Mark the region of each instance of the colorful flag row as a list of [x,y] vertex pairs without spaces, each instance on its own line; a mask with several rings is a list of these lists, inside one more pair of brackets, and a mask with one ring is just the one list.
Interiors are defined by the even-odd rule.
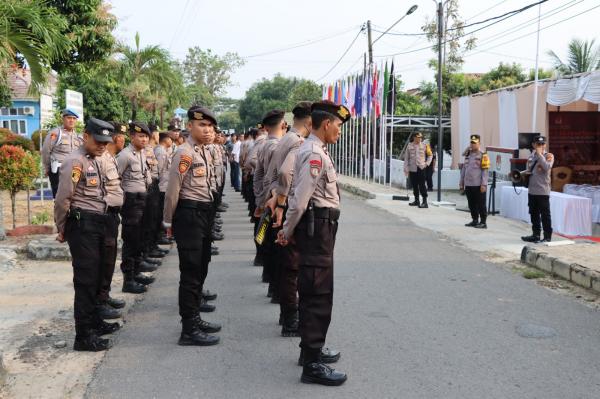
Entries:
[[374,113],[377,118],[383,114],[392,114],[395,106],[396,88],[396,82],[394,72],[394,62],[392,59],[391,66],[388,72],[388,65],[387,61],[378,70],[375,65],[373,70],[360,74],[352,75],[333,83],[322,86],[322,99],[345,105],[351,112],[353,118],[367,116]]

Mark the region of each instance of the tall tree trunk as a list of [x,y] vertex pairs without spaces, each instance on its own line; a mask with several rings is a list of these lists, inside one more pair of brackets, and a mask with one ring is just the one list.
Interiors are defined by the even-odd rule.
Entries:
[[137,99],[133,98],[135,99],[132,99],[131,104],[132,109],[131,120],[132,122],[136,120],[137,116]]
[[12,218],[12,228],[15,229],[16,227],[16,192],[11,191],[10,195],[11,197]]
[[27,192],[27,221],[28,225],[31,225],[31,205],[30,194],[30,190],[28,187]]

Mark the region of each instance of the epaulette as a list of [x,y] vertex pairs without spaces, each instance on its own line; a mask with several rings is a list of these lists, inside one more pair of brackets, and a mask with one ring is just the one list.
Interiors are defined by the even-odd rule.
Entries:
[[489,169],[490,167],[490,160],[488,155],[486,151],[485,153],[482,154],[481,163],[481,168],[484,169]]

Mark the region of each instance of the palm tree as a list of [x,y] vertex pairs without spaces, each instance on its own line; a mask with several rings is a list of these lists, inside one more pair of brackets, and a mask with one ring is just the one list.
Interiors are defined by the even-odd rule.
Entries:
[[39,0],[26,1],[18,0],[1,0],[0,5],[0,75],[5,76],[8,66],[26,62],[31,72],[33,90],[40,89],[46,81],[50,63],[70,48],[70,40],[60,33],[66,28],[66,20],[56,12],[55,8],[49,7]]
[[163,70],[161,64],[169,62],[169,56],[167,51],[158,46],[147,46],[140,49],[140,40],[139,33],[135,34],[135,49],[124,45],[120,45],[117,50],[117,59],[120,78],[124,87],[123,91],[125,96],[130,100],[132,113],[131,116],[132,121],[136,119],[138,110],[150,92],[150,85],[154,82],[163,80],[161,73]]
[[579,73],[588,72],[595,70],[600,69],[600,46],[595,45],[595,39],[589,40],[572,39],[568,46],[567,62],[565,62],[552,50],[548,51],[548,55],[553,59],[554,67],[559,73],[570,75]]

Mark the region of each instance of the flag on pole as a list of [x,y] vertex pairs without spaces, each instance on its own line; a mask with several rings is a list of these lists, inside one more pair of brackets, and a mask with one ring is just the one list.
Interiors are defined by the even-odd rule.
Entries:
[[389,87],[389,74],[387,60],[385,63],[384,76],[383,89],[382,100],[381,98],[382,104],[382,112],[387,112],[387,99]]
[[393,114],[395,106],[396,98],[396,83],[394,73],[394,61],[392,60],[389,78],[389,86],[387,94],[387,114]]
[[358,75],[356,79],[355,86],[356,84],[355,97],[354,105],[355,109],[355,115],[359,117],[362,117],[362,98],[363,86],[362,81],[363,83],[362,76]]
[[331,84],[330,85],[329,83],[328,88],[327,100],[332,101],[333,99],[333,88]]

